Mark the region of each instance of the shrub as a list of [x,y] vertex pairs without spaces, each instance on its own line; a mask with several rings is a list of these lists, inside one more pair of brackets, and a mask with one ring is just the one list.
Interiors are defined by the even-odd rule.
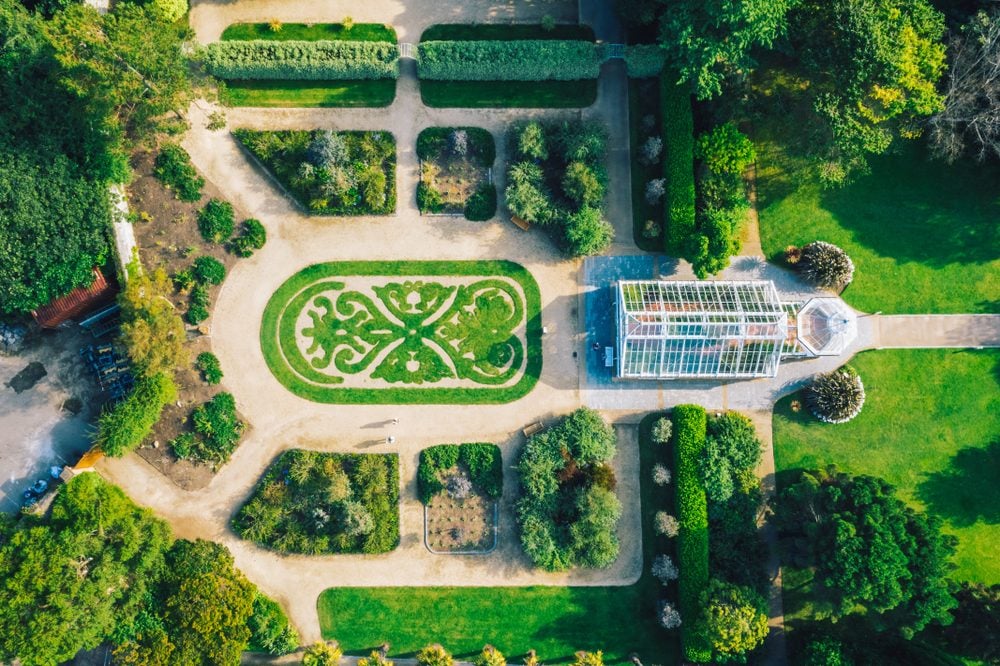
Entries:
[[685,660],[702,663],[711,659],[711,648],[704,635],[701,622],[691,620],[699,617],[700,600],[709,582],[709,554],[707,500],[700,478],[698,463],[705,445],[707,426],[707,417],[704,408],[693,405],[679,405],[673,409],[674,450],[676,475],[676,499],[680,526],[677,551],[679,568],[682,573],[678,583],[680,614],[689,620],[682,626],[681,641]]
[[387,659],[379,650],[375,650],[370,653],[368,657],[360,657],[357,662],[357,666],[394,666],[394,661]]
[[169,444],[175,456],[179,459],[186,459],[191,456],[197,443],[194,433],[182,433],[169,442]]
[[641,146],[639,152],[639,161],[644,164],[651,165],[658,163],[661,157],[663,148],[663,141],[661,137],[651,136],[646,139]]
[[342,649],[334,642],[316,642],[305,650],[303,657],[301,662],[303,666],[337,666],[340,662],[342,658]]
[[755,159],[755,149],[749,138],[738,130],[734,123],[728,122],[698,136],[695,148],[695,157],[703,162],[708,169],[714,173],[723,174],[741,175]]
[[431,185],[421,180],[417,185],[416,197],[419,210],[423,213],[438,213],[442,211],[444,207],[443,195]]
[[218,384],[221,381],[223,374],[218,358],[212,352],[201,352],[196,359],[196,368],[201,374],[203,380],[212,385]]
[[266,242],[266,230],[262,223],[258,220],[253,218],[249,218],[242,223],[239,235],[232,242],[232,249],[234,253],[241,257],[247,257],[251,256],[255,250],[262,249]]
[[485,443],[466,443],[459,446],[459,460],[468,470],[472,481],[480,491],[492,498],[499,498],[502,493],[503,477],[502,457],[499,447],[493,444]]
[[655,558],[651,567],[651,573],[656,578],[664,585],[674,580],[678,579],[679,573],[677,567],[669,555],[661,554]]
[[655,484],[661,486],[669,485],[671,478],[671,474],[669,470],[665,465],[657,463],[653,466],[652,473],[652,478]]
[[512,214],[530,223],[544,225],[552,219],[551,197],[544,183],[544,174],[540,166],[528,162],[521,162],[511,166],[508,175],[508,185],[505,192],[506,203]]
[[600,211],[596,208],[584,207],[567,218],[565,233],[565,238],[568,252],[573,256],[589,256],[599,254],[608,249],[613,242],[614,234],[614,229],[603,217]]
[[149,436],[165,405],[176,400],[176,387],[170,375],[163,372],[150,376],[137,376],[132,392],[124,399],[99,416],[95,442],[108,457],[120,457],[138,447],[145,438]]
[[668,444],[672,433],[672,423],[668,417],[660,417],[654,424],[651,433],[652,442],[662,445]]
[[385,42],[339,41],[258,40],[237,41],[213,42],[206,47],[204,61],[210,73],[223,79],[246,80],[266,79],[275,80],[350,80],[390,79],[398,77],[398,48],[396,44]]
[[258,646],[271,654],[278,655],[286,654],[296,650],[298,646],[298,635],[291,626],[282,608],[274,601],[258,592],[253,601],[253,613],[248,621],[248,626],[251,632],[251,645]]
[[416,655],[416,661],[422,666],[453,666],[453,656],[439,644],[435,644],[422,648]]
[[192,269],[192,274],[197,281],[203,284],[210,285],[218,285],[222,283],[226,274],[225,266],[218,260],[210,256],[201,256],[194,261]]
[[469,140],[468,133],[460,127],[451,131],[448,137],[449,150],[457,156],[464,157],[468,154],[469,148]]
[[329,170],[338,166],[343,166],[349,162],[350,158],[349,149],[343,135],[329,130],[320,130],[314,134],[306,150],[306,155],[310,162],[317,167]]
[[209,315],[208,309],[205,306],[192,303],[185,314],[185,320],[192,325],[196,326],[208,319]]
[[552,135],[552,140],[561,158],[567,165],[575,161],[583,162],[592,166],[597,166],[603,162],[607,141],[607,133],[605,128],[602,124],[595,122],[571,122],[565,121],[551,127],[549,131]]
[[795,265],[796,270],[801,277],[811,284],[821,287],[837,290],[844,288],[853,280],[854,266],[849,256],[838,246],[822,241],[815,241],[802,248],[799,260]]
[[599,207],[604,199],[605,191],[605,186],[595,169],[582,162],[575,161],[568,164],[562,179],[562,188],[567,197],[580,206]]
[[827,423],[844,423],[856,417],[862,409],[865,401],[865,391],[861,378],[851,366],[845,366],[829,373],[817,375],[804,392],[805,403],[816,417]]
[[191,288],[196,282],[194,275],[191,269],[185,269],[175,273],[172,279],[175,287],[178,291],[183,292]]
[[645,188],[645,199],[648,204],[653,205],[657,204],[663,197],[666,191],[666,180],[662,178],[649,180]]
[[681,615],[670,602],[660,602],[658,620],[662,628],[669,630],[679,628],[682,624]]
[[153,0],[148,5],[154,15],[166,23],[174,23],[184,15],[188,10],[188,0]]
[[226,240],[232,235],[235,224],[234,211],[232,205],[227,202],[212,198],[199,213],[198,220],[199,231],[204,239],[208,242],[220,243]]
[[671,538],[677,536],[679,529],[679,523],[675,517],[666,513],[665,511],[658,511],[654,516],[654,529],[657,534]]
[[208,402],[196,408],[192,414],[192,420],[195,431],[199,437],[192,456],[203,461],[226,462],[237,447],[245,426],[238,418],[234,399],[231,394],[224,392],[216,395]]
[[465,206],[464,213],[465,218],[471,221],[486,221],[494,217],[496,213],[497,203],[497,192],[494,184],[484,182],[477,189],[468,199]]
[[468,498],[472,493],[473,488],[472,483],[468,478],[462,474],[456,474],[449,477],[446,484],[447,493],[450,498],[460,500]]
[[199,176],[193,166],[187,153],[178,144],[168,143],[162,146],[156,159],[153,172],[156,176],[167,188],[172,190],[179,200],[189,202],[197,201],[201,196],[201,192],[205,180]]
[[486,645],[481,652],[473,661],[474,666],[506,666],[506,658],[501,652],[491,645]]
[[418,75],[421,79],[455,81],[528,81],[597,79],[603,58],[601,47],[592,42],[567,40],[512,40],[484,41],[424,41],[418,45]]
[[694,127],[690,93],[688,87],[674,83],[680,78],[675,73],[665,72],[661,77],[661,103],[664,146],[666,157],[664,161],[664,177],[666,181],[665,220],[665,234],[666,253],[683,257],[696,228],[695,213],[694,157]]
[[628,76],[632,78],[649,78],[659,75],[665,65],[665,52],[661,46],[654,44],[637,44],[627,46],[625,52],[625,63]]
[[[466,480],[480,492],[491,498],[499,498],[502,493],[503,473],[500,448],[495,445],[487,443],[467,443],[459,445],[437,445],[422,450],[420,454],[417,477],[418,483],[418,494],[422,502],[426,504],[437,494],[445,489],[445,483],[442,479],[443,473],[457,466],[463,467],[468,477],[461,473],[457,476]],[[448,475],[448,492],[453,493],[452,484],[457,475]]]
[[545,131],[541,124],[536,121],[531,121],[514,128],[513,134],[516,138],[516,152],[526,158],[534,160],[547,160],[549,155]]

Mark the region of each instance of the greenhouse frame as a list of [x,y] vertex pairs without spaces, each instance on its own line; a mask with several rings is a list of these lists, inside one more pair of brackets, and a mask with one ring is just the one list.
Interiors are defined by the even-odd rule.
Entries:
[[617,305],[616,376],[621,379],[740,379],[776,376],[782,356],[808,354],[797,342],[794,317],[801,303],[783,303],[773,283],[769,281],[619,281],[617,285]]

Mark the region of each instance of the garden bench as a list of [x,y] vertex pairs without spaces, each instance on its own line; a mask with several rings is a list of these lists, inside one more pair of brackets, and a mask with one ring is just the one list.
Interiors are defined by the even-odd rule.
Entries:
[[525,437],[528,438],[544,429],[544,426],[539,422],[535,422],[525,427],[522,431]]
[[511,215],[511,221],[522,230],[527,231],[531,229],[531,224],[515,215]]

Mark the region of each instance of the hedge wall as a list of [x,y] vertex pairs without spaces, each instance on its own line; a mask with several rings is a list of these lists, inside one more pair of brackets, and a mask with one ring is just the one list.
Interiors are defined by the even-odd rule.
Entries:
[[627,46],[625,52],[625,61],[628,76],[632,78],[648,78],[658,76],[665,65],[665,50],[657,44],[639,44]]
[[460,81],[528,81],[597,79],[603,59],[603,48],[593,42],[573,40],[511,40],[507,41],[430,41],[420,43],[418,49],[418,74],[421,79]]
[[675,84],[679,77],[675,72],[668,70],[661,77],[661,105],[664,151],[664,176],[666,183],[664,232],[666,254],[685,257],[696,228],[695,209],[694,154],[694,127],[690,93],[686,86]]
[[208,44],[205,55],[205,62],[209,71],[220,78],[237,80],[248,79],[341,80],[386,79],[398,77],[398,47],[387,42],[327,41],[284,41],[250,40],[246,41],[225,41]]
[[707,499],[700,475],[698,461],[705,444],[708,417],[704,408],[694,405],[678,405],[672,412],[676,479],[676,504],[680,530],[678,535],[679,607],[682,620],[681,641],[685,660],[702,663],[711,660],[712,653],[701,629],[701,611],[699,600],[709,581],[709,543]]

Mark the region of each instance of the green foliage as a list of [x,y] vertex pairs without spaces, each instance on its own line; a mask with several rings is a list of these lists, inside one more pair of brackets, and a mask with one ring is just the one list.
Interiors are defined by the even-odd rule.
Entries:
[[[285,189],[292,194],[305,209],[314,214],[339,215],[392,214],[396,205],[395,168],[396,162],[395,140],[389,132],[345,131],[341,132],[311,131],[261,131],[238,129],[232,133],[251,154],[259,160]],[[346,146],[346,155],[341,154],[334,163],[316,164],[316,153],[310,149],[326,134],[336,137],[336,141]]]
[[245,258],[251,256],[255,250],[262,249],[266,243],[266,229],[259,220],[252,218],[245,219],[240,228],[239,234],[232,240],[231,246],[232,250],[237,256]]
[[737,477],[740,473],[753,471],[760,461],[762,444],[757,436],[753,423],[749,418],[736,412],[727,412],[708,421],[706,442],[699,461],[701,477],[708,498],[714,502],[724,502],[731,497],[737,486]]
[[398,77],[398,49],[396,44],[384,42],[340,41],[249,40],[216,42],[208,45],[205,54],[205,65],[212,74],[223,79],[318,80],[354,80],[393,79]]
[[698,463],[704,449],[707,429],[707,417],[704,408],[693,405],[680,405],[674,408],[672,415],[674,438],[677,513],[680,524],[678,539],[678,565],[681,575],[678,582],[679,606],[684,623],[681,629],[681,639],[684,657],[688,660],[700,663],[707,662],[711,657],[711,648],[704,633],[704,627],[699,619],[701,598],[709,583],[709,546],[707,500],[700,478]]
[[192,274],[197,281],[205,285],[218,285],[222,283],[225,278],[225,266],[219,261],[213,257],[209,256],[201,256],[194,261],[192,269]]
[[711,172],[722,174],[734,174],[741,175],[749,165],[753,163],[756,157],[754,146],[748,137],[738,130],[735,124],[730,121],[698,136],[694,154]]
[[487,221],[495,216],[497,207],[497,194],[495,185],[491,182],[484,182],[477,189],[468,199],[465,206],[464,213],[465,218],[471,221]]
[[188,0],[151,0],[148,5],[153,14],[166,23],[173,23],[186,14],[188,10]]
[[676,74],[666,70],[661,77],[661,103],[664,146],[664,174],[667,189],[665,205],[665,236],[666,252],[674,256],[684,256],[696,229],[695,211],[694,156],[694,126],[690,95],[687,88],[676,84]]
[[443,196],[439,191],[421,179],[417,186],[416,199],[419,210],[423,213],[430,213],[434,214],[439,213],[443,210],[444,206]]
[[248,620],[247,624],[251,633],[250,644],[261,648],[268,653],[278,655],[285,654],[295,651],[298,646],[298,636],[281,607],[273,600],[258,592],[253,601],[253,613]]
[[583,162],[573,161],[568,164],[562,179],[562,187],[564,192],[570,199],[581,207],[599,207],[604,199],[605,191],[605,185],[604,180],[596,170]]
[[210,299],[207,287],[201,283],[196,283],[190,294],[190,302],[188,310],[185,314],[186,321],[193,325],[197,325],[206,320],[209,316],[208,307],[210,303]]
[[126,398],[101,414],[98,420],[98,428],[94,442],[110,457],[120,457],[138,447],[145,438],[149,436],[165,405],[176,400],[176,387],[171,377],[165,373],[149,376],[138,376],[132,391]]
[[505,192],[506,204],[512,214],[530,223],[543,225],[548,223],[553,217],[550,199],[551,195],[544,183],[544,174],[541,167],[529,162],[520,162],[510,166],[508,173],[508,185]]
[[957,606],[952,613],[954,621],[946,626],[931,626],[925,632],[940,641],[951,653],[988,664],[1000,661],[1000,613],[996,612],[1000,604],[1000,585],[996,584],[990,586],[974,583],[962,582],[955,592]]
[[747,654],[761,645],[768,632],[768,619],[766,603],[762,597],[751,589],[713,579],[701,597],[705,638],[711,643],[717,662],[738,661],[745,664]]
[[584,207],[568,217],[565,224],[565,241],[568,253],[574,256],[587,256],[600,254],[609,248],[614,238],[614,229],[604,218],[598,208]]
[[[161,147],[160,152],[156,159],[153,172],[167,188],[172,190],[177,198],[182,201],[191,202],[198,201],[201,196],[201,191],[205,181],[200,177],[192,164],[189,156],[181,146],[173,143],[166,143]],[[187,0],[181,0],[185,5]]]
[[283,553],[321,554],[347,552],[377,553],[390,551],[398,545],[399,537],[398,495],[399,491],[398,457],[394,455],[330,454],[293,449],[280,455],[264,474],[250,498],[233,519],[233,528],[242,538]]
[[484,168],[492,167],[496,157],[495,144],[492,134],[483,128],[462,126],[463,127],[429,127],[421,131],[417,139],[417,154],[420,159],[426,161],[434,160],[450,152],[448,143],[449,137],[457,131],[465,131],[468,142],[468,157]]
[[596,483],[591,471],[611,459],[615,452],[615,438],[611,427],[593,410],[581,408],[551,428],[530,438],[522,451],[517,465],[522,493],[517,508],[523,549],[536,565],[550,571],[562,571],[574,566],[605,568],[616,559],[619,547],[615,529],[622,507],[616,496],[605,487]]
[[529,121],[515,134],[511,136],[516,137],[516,147],[517,151],[526,158],[538,161],[547,160],[549,155],[546,132],[542,125],[536,121]]
[[222,243],[229,239],[233,233],[235,223],[234,210],[230,203],[217,199],[212,199],[203,207],[198,216],[198,227],[202,236],[207,242]]
[[239,420],[233,396],[226,392],[215,395],[211,400],[196,408],[192,413],[192,419],[194,430],[198,435],[196,444],[192,452],[192,457],[201,461],[219,463],[225,463],[235,450],[245,428],[245,424]]
[[418,652],[416,656],[417,663],[423,666],[453,666],[453,656],[439,644],[433,644],[425,647]]
[[628,77],[633,78],[649,78],[658,76],[664,67],[666,56],[664,49],[660,45],[646,44],[626,45],[625,56],[625,61]]
[[502,493],[503,471],[500,449],[496,445],[487,443],[465,443],[460,445],[449,444],[433,446],[422,450],[420,454],[417,476],[419,497],[424,504],[428,504],[434,496],[444,490],[443,473],[458,466],[464,470],[473,484],[475,490],[493,499],[498,499]]
[[162,269],[149,272],[139,270],[138,262],[128,265],[129,278],[118,298],[118,303],[121,309],[120,341],[126,349],[136,371],[146,377],[163,374],[171,377],[175,369],[187,363],[188,356],[184,344],[186,340],[183,323],[169,300],[172,290],[171,281]]
[[169,442],[172,451],[177,458],[182,460],[190,458],[198,443],[195,433],[186,432],[180,434]]
[[845,655],[843,643],[829,637],[822,637],[809,642],[803,654],[803,666],[850,666],[853,662]]
[[421,79],[455,81],[512,81],[579,80],[597,78],[603,58],[602,48],[593,42],[566,40],[499,40],[495,41],[422,41],[418,47],[418,75]]
[[939,519],[914,512],[895,497],[894,488],[882,479],[868,476],[849,476],[832,468],[824,472],[802,472],[797,481],[779,493],[775,520],[784,537],[792,539],[798,549],[793,557],[796,564],[814,567],[814,575],[823,592],[822,607],[817,610],[836,618],[855,613],[863,614],[875,626],[894,629],[908,639],[931,622],[948,622],[956,600],[948,592],[947,577],[952,567],[949,560],[955,549],[955,537],[941,533]]
[[396,43],[398,39],[395,30],[389,25],[378,23],[356,23],[348,30],[343,23],[282,23],[278,31],[273,30],[271,21],[264,23],[237,23],[229,25],[221,35],[221,40],[247,40],[262,39],[312,41],[329,40],[387,42]]
[[214,385],[219,383],[223,376],[219,360],[212,352],[202,352],[197,356],[195,367],[201,374],[203,380],[210,384]]
[[316,642],[305,650],[304,654],[301,662],[303,666],[336,666],[340,663],[342,656],[342,651],[338,645],[325,642]]
[[724,502],[711,501],[708,506],[710,571],[717,577],[732,583],[751,587],[762,592],[766,590],[769,580],[765,566],[767,553],[758,531],[758,518],[763,506],[763,498],[759,482],[753,470],[746,470],[738,476],[733,494]]
[[656,443],[662,445],[666,445],[670,440],[672,432],[672,423],[670,419],[665,417],[660,417],[654,424],[651,435],[652,440]]
[[491,645],[486,645],[480,653],[473,661],[474,666],[506,666],[506,658],[501,652]]

